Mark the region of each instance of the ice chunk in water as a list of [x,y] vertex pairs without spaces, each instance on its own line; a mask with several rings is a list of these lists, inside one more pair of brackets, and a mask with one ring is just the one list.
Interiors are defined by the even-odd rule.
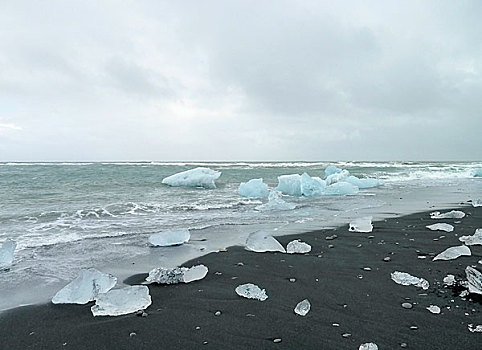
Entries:
[[311,246],[308,244],[299,240],[293,240],[288,243],[286,250],[287,253],[292,254],[302,254],[307,253],[311,251]]
[[251,251],[258,252],[281,252],[285,253],[286,251],[282,245],[272,236],[263,231],[259,231],[250,234],[247,239],[246,244],[246,249]]
[[429,283],[426,279],[416,277],[404,272],[394,271],[396,272],[391,273],[391,278],[395,283],[406,286],[413,285],[417,287],[419,287],[425,290],[429,289]]
[[426,228],[427,228],[434,231],[438,230],[440,231],[451,232],[454,230],[454,226],[451,225],[446,223],[435,223],[437,224],[427,225]]
[[304,299],[298,303],[294,309],[294,311],[297,315],[304,316],[310,311],[311,307],[311,305],[308,299]]
[[480,229],[476,229],[474,235],[470,236],[463,236],[459,237],[459,240],[468,246],[473,245],[482,245],[482,228],[478,228]]
[[477,199],[472,201],[472,206],[475,207],[481,207],[482,205],[482,199]]
[[328,185],[328,186],[338,182],[345,181],[350,175],[348,171],[346,170],[341,170],[343,171],[339,172],[329,175],[326,179],[326,185]]
[[14,259],[14,254],[16,247],[16,242],[10,239],[6,239],[2,245],[0,249],[0,268],[5,268],[12,264]]
[[365,233],[372,232],[373,228],[372,219],[371,215],[370,216],[366,217],[356,219],[349,223],[349,231],[356,232],[363,232]]
[[255,198],[263,198],[269,196],[268,186],[264,183],[262,178],[257,179],[252,179],[245,183],[241,183],[238,188],[239,194],[244,197]]
[[482,177],[482,168],[476,168],[478,169],[474,169],[474,177]]
[[354,176],[348,176],[344,181],[351,183],[361,189],[373,188],[374,187],[381,186],[385,183],[384,182],[380,180],[372,178],[361,178],[361,179]]
[[221,176],[221,172],[212,170],[212,169],[201,167],[193,169],[174,174],[170,176],[163,179],[162,182],[164,184],[175,187],[201,187],[209,189],[213,189],[216,188],[215,181]]
[[301,177],[301,189],[302,195],[308,197],[310,196],[321,195],[326,185],[325,181],[318,177],[310,177],[307,173],[303,173]]
[[434,314],[440,314],[441,310],[440,307],[439,307],[435,305],[431,305],[425,309],[429,310],[428,311]]
[[470,293],[481,294],[482,296],[482,273],[478,270],[469,266],[467,266],[465,270],[467,279],[468,281],[468,288]]
[[338,173],[342,171],[343,170],[333,165],[329,165],[325,170],[325,178],[333,174]]
[[161,267],[152,269],[149,273],[148,277],[146,278],[146,282],[151,283],[166,284],[189,283],[193,281],[199,280],[204,278],[208,274],[208,269],[205,265],[197,265],[190,268],[184,267],[167,268]]
[[374,343],[365,343],[360,345],[359,350],[378,350],[378,346]]
[[281,198],[281,194],[279,191],[273,190],[272,190],[269,195],[267,203],[260,205],[255,207],[256,210],[261,211],[276,211],[291,210],[296,208],[296,204],[290,203],[288,203]]
[[148,239],[151,244],[157,246],[171,246],[180,245],[189,241],[190,237],[190,233],[188,229],[180,229],[176,230],[168,230],[157,233],[150,235],[149,239]]
[[431,218],[434,219],[460,219],[464,217],[465,217],[465,213],[461,211],[452,210],[452,211],[444,213],[442,213],[438,211],[430,213]]
[[455,276],[451,274],[448,274],[445,278],[444,276],[443,283],[447,286],[453,286],[455,283]]
[[302,194],[301,189],[301,176],[298,174],[293,174],[289,175],[284,175],[278,176],[278,181],[279,183],[275,190],[279,191],[284,194],[289,195],[299,196]]
[[52,299],[52,303],[57,304],[84,304],[94,300],[99,293],[105,293],[115,286],[117,278],[109,274],[103,273],[93,268],[82,269],[77,277],[67,285],[55,294],[55,295]]
[[92,314],[95,316],[116,316],[123,315],[146,309],[152,302],[148,287],[136,285],[137,286],[129,286],[124,288],[111,290],[108,292],[99,294],[96,298],[96,303],[91,308]]
[[268,297],[265,290],[266,289],[262,289],[256,285],[251,283],[246,283],[248,284],[243,284],[236,287],[235,291],[239,296],[250,299],[254,299],[262,301],[266,300]]
[[353,195],[358,193],[359,191],[358,187],[350,183],[346,182],[338,182],[333,184],[326,187],[323,194],[326,195],[332,196],[341,195]]
[[470,248],[464,245],[460,246],[450,247],[445,250],[433,258],[433,261],[442,260],[452,260],[457,258],[461,256],[471,256],[471,252]]

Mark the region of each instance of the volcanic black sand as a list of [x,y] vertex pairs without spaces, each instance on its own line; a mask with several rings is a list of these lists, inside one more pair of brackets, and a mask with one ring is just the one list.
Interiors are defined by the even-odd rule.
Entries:
[[[476,228],[482,227],[482,208],[462,207],[467,216],[459,220],[432,220],[427,212],[376,222],[372,233],[349,232],[347,226],[332,230],[323,230],[292,236],[277,237],[283,246],[296,237],[313,246],[310,254],[254,253],[239,247],[229,248],[227,252],[213,253],[189,262],[185,266],[203,263],[210,268],[204,281],[167,286],[149,285],[153,303],[147,310],[148,316],[92,317],[90,305],[40,305],[19,308],[0,314],[0,349],[223,349],[358,349],[361,343],[374,342],[381,349],[460,349],[471,350],[482,349],[482,333],[469,333],[468,324],[482,324],[482,305],[476,295],[462,298],[454,291],[443,286],[442,279],[449,273],[465,280],[464,268],[468,265],[481,267],[482,246],[471,246],[473,255],[450,261],[431,261],[433,256],[450,246],[460,245],[457,236],[474,234]],[[396,270],[429,280],[430,288],[425,291],[414,286],[401,286],[391,281],[390,274]],[[236,286],[250,282],[265,288],[269,298],[265,301],[249,300],[235,295]],[[292,311],[297,303],[306,298],[312,303],[311,311],[303,318]],[[437,222],[445,222],[455,225],[455,232],[429,231],[425,226]],[[146,275],[135,275],[126,281],[130,284],[140,283]],[[441,314],[432,314],[425,308],[432,304],[441,307]],[[406,301],[414,305],[408,310],[400,305]],[[333,235],[339,236],[331,241],[324,238]]]

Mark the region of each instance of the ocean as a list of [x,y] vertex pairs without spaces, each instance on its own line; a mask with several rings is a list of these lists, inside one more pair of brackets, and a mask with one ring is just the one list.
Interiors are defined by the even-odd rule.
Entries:
[[[262,229],[278,235],[296,233],[348,224],[349,220],[361,216],[371,215],[376,220],[425,210],[456,207],[482,197],[482,178],[474,176],[475,170],[482,167],[482,162],[185,162],[57,163],[0,163],[0,243],[9,238],[18,242],[13,265],[6,271],[0,271],[0,310],[48,300],[83,268],[94,267],[122,278],[160,266],[174,266],[194,257],[234,245],[242,245],[249,233]],[[324,169],[332,163],[358,177],[380,178],[385,184],[381,187],[366,189],[353,196],[284,197],[285,201],[297,205],[294,210],[260,212],[254,208],[267,200],[241,198],[238,193],[239,184],[254,178],[263,178],[270,188],[276,187],[279,175],[307,173],[311,176],[324,177]],[[214,189],[170,187],[160,183],[164,177],[200,166],[223,172]],[[150,234],[173,228],[188,228],[191,232],[191,242],[180,247],[156,248],[149,245],[147,240]]]

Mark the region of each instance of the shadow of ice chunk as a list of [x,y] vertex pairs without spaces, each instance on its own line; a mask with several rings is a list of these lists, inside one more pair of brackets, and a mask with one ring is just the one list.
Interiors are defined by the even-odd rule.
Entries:
[[294,311],[297,315],[304,316],[310,311],[311,307],[311,305],[308,299],[304,299],[298,303],[294,309]]
[[208,168],[202,167],[198,167],[196,168],[181,172],[170,176],[163,179],[161,183],[174,187],[200,187],[208,189],[216,189],[215,181],[220,177],[222,173]]
[[111,290],[109,292],[100,294],[96,298],[96,304],[91,307],[91,311],[94,316],[116,316],[128,314],[143,310],[150,306],[152,302],[148,287],[136,285],[134,286],[129,286],[124,288]]
[[442,260],[453,260],[461,256],[471,256],[471,252],[470,248],[464,245],[460,246],[450,247],[445,250],[433,258],[433,261]]
[[285,248],[272,236],[263,231],[259,231],[257,232],[251,233],[248,237],[246,241],[245,248],[248,250],[255,252],[279,252],[286,253]]
[[14,259],[14,254],[16,247],[16,242],[10,239],[6,239],[2,245],[0,249],[0,268],[6,268],[12,264]]
[[482,245],[482,228],[478,228],[480,229],[476,229],[474,235],[470,236],[463,236],[459,237],[459,241],[463,242],[464,244],[468,246],[475,245]]
[[288,210],[292,210],[296,208],[296,204],[288,203],[282,199],[282,197],[281,192],[274,190],[272,190],[269,195],[267,203],[260,205],[255,207],[256,210],[261,211],[270,211],[281,210],[279,211]]
[[356,219],[349,223],[349,231],[354,232],[361,232],[365,233],[372,232],[373,228],[372,219],[371,215],[367,217],[365,217]]
[[302,254],[307,253],[311,251],[312,247],[308,244],[299,240],[293,240],[288,243],[286,248],[286,252],[289,254]]
[[466,216],[465,212],[453,210],[452,211],[444,213],[442,213],[438,211],[430,213],[430,217],[433,219],[460,219]]
[[482,296],[482,273],[478,270],[470,266],[467,266],[465,270],[468,283],[468,288],[470,293],[481,294]]
[[157,246],[170,246],[181,245],[189,241],[190,237],[190,233],[188,229],[179,229],[177,230],[168,230],[153,234],[149,236],[148,240],[152,245]]
[[394,271],[396,272],[391,273],[391,278],[395,283],[406,286],[413,285],[417,287],[419,287],[425,290],[429,289],[429,283],[426,279],[416,277],[404,272]]
[[241,183],[238,188],[238,193],[239,191],[240,196],[251,198],[264,198],[269,195],[268,186],[264,183],[262,178],[257,179],[252,179],[245,183]]
[[103,273],[93,268],[88,269],[82,269],[77,278],[76,278],[59,291],[58,291],[52,299],[52,304],[85,304],[95,299],[98,294],[107,292],[117,284],[117,278],[109,274]]
[[248,284],[243,284],[236,287],[235,292],[240,296],[249,299],[255,299],[261,301],[265,301],[268,297],[266,293],[265,289],[262,289],[256,285],[251,283],[246,283]]
[[451,225],[446,223],[435,223],[437,224],[428,225],[425,227],[433,231],[437,231],[438,230],[440,231],[451,232],[454,230],[454,226]]
[[202,279],[208,274],[208,269],[205,265],[197,265],[190,268],[183,267],[167,268],[161,267],[152,269],[146,279],[146,283],[169,284],[188,283]]

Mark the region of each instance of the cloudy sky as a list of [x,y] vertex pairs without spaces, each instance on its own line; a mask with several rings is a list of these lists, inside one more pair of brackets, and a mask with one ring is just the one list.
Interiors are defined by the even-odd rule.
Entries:
[[218,1],[38,1],[6,0],[0,2],[0,161],[165,160],[480,160],[482,156],[482,1],[381,1],[260,0]]

